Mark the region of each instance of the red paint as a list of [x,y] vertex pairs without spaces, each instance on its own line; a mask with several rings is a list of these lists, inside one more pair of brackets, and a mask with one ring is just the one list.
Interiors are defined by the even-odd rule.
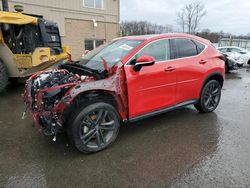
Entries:
[[155,62],[155,58],[150,56],[144,55],[143,55],[136,60],[137,63],[144,62]]
[[[118,111],[122,120],[126,120],[132,118],[164,108],[170,107],[177,104],[190,100],[199,99],[202,88],[206,79],[215,72],[225,78],[224,69],[224,62],[221,58],[221,55],[214,49],[209,41],[198,37],[184,34],[168,34],[164,35],[147,36],[131,37],[126,37],[122,39],[136,40],[141,39],[145,41],[133,50],[121,60],[122,64],[121,66],[115,65],[109,73],[108,78],[97,81],[91,79],[83,81],[77,81],[73,83],[63,85],[37,91],[37,95],[35,97],[37,101],[37,107],[38,111],[34,113],[34,118],[37,125],[39,115],[44,115],[49,112],[44,112],[43,109],[42,97],[45,92],[56,90],[60,88],[70,87],[64,97],[70,96],[66,104],[62,101],[55,105],[54,109],[50,113],[58,114],[59,119],[62,123],[62,113],[68,105],[72,104],[77,97],[87,92],[98,93],[107,93],[113,96],[117,104]],[[207,47],[201,54],[197,56],[158,62],[151,66],[144,66],[138,73],[133,69],[133,65],[126,65],[134,55],[144,47],[150,43],[160,39],[170,39],[173,38],[186,38],[195,40],[206,45]],[[136,60],[139,62],[155,61],[154,57],[150,60],[148,56],[143,56]],[[27,89],[24,94],[25,101],[30,108],[31,96],[28,95]],[[108,70],[107,63],[103,58],[103,63],[106,70]],[[30,81],[39,75],[39,73],[30,77]],[[79,88],[74,87],[79,85]]]

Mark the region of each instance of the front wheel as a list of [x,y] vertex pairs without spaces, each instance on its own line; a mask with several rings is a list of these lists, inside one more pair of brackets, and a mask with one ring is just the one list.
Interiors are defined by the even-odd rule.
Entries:
[[0,94],[3,90],[4,91],[8,84],[8,73],[7,68],[4,63],[0,61]]
[[202,90],[201,96],[199,101],[198,103],[194,105],[197,110],[203,113],[207,113],[212,112],[216,109],[219,104],[221,97],[221,86],[218,81],[214,80],[212,80],[205,84],[205,85]]
[[105,149],[111,145],[116,139],[119,132],[120,124],[119,116],[115,108],[111,105],[107,103],[97,102],[99,103],[94,103],[87,106],[79,109],[73,114],[68,123],[67,133],[69,138],[78,150],[84,153],[92,153],[100,151]]

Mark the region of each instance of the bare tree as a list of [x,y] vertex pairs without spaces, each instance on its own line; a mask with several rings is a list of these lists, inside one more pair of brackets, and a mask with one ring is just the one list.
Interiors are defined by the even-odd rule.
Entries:
[[120,25],[121,31],[123,36],[136,35],[153,34],[159,34],[168,32],[172,32],[172,26],[170,25],[164,25],[166,26],[161,25],[153,24],[149,22],[145,21],[122,21]]
[[198,2],[196,2],[193,4],[194,8],[194,19],[192,27],[192,30],[194,33],[197,32],[198,28],[199,25],[201,20],[207,13],[205,9],[205,7],[202,3],[197,1]]
[[185,5],[185,6],[181,11],[177,13],[177,21],[178,23],[181,27],[183,32],[186,32],[186,27],[188,33],[196,33],[198,30],[198,28],[202,18],[207,14],[205,7],[200,1],[195,1],[195,2]]
[[177,14],[177,22],[181,27],[183,34],[185,31],[185,24],[186,26],[185,17],[185,10],[183,9],[182,11]]

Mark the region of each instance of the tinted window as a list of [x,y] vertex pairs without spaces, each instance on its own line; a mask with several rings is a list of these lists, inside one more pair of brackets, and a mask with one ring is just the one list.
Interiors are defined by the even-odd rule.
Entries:
[[145,47],[142,51],[137,54],[136,58],[137,58],[143,55],[148,55],[153,57],[157,60],[155,61],[160,61],[169,60],[170,58],[169,41],[170,40],[160,40],[155,42],[154,42]]
[[197,46],[196,45],[192,40],[186,39],[173,39],[176,47],[176,52],[175,56],[176,58],[180,58],[194,56],[198,54],[197,50]]
[[205,45],[202,44],[196,41],[192,41],[196,44],[197,48],[197,53],[199,54],[205,49]]

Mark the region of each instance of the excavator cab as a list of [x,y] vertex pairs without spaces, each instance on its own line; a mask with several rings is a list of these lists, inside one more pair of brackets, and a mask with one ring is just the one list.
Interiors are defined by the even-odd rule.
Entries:
[[37,72],[42,71],[49,68],[54,66],[67,60],[69,56],[69,47],[62,45],[59,29],[57,23],[40,18],[27,15],[22,13],[23,10],[21,6],[15,6],[16,12],[9,12],[7,0],[2,0],[2,6],[4,11],[0,11],[0,92],[6,88],[9,78],[25,78]]

